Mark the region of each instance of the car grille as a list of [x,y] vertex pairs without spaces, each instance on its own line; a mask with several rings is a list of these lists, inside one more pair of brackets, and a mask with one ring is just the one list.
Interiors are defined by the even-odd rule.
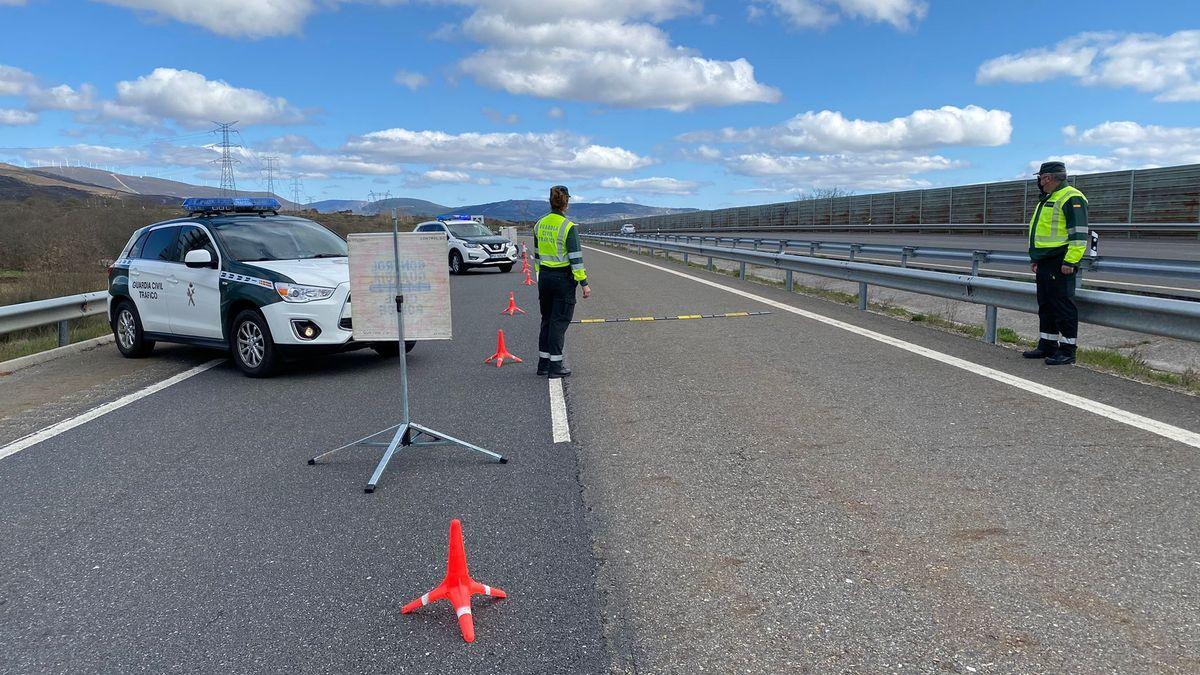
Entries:
[[507,244],[485,244],[483,245],[486,250],[493,253],[497,253],[505,251]]

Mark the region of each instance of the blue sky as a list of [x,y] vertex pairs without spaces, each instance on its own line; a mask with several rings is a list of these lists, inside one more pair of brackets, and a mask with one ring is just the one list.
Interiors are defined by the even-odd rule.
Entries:
[[544,199],[549,184],[566,182],[584,200],[709,208],[786,200],[815,189],[836,187],[860,193],[1010,179],[1047,158],[1065,158],[1076,173],[1200,162],[1200,10],[1194,2],[1162,0],[1149,12],[1142,3],[1057,1],[1036,13],[1029,4],[986,0],[756,0],[747,3],[682,0],[304,0],[0,0],[0,160],[23,165],[76,163],[216,185],[211,120],[240,120],[238,188],[264,189],[266,156],[278,158],[277,187],[299,176],[305,197],[363,199],[372,191],[454,205],[518,198]]

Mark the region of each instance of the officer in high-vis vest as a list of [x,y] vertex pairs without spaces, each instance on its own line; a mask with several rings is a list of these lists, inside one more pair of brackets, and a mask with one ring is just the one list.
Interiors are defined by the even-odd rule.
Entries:
[[569,376],[571,372],[564,364],[563,359],[566,331],[572,319],[576,300],[576,287],[581,286],[584,299],[590,297],[587,275],[583,265],[582,251],[575,223],[566,218],[570,196],[566,186],[553,186],[550,193],[551,212],[539,220],[534,229],[534,265],[537,270],[541,319],[537,374],[557,378]]
[[1042,164],[1036,176],[1041,193],[1041,197],[1033,213],[1029,229],[1029,252],[1036,281],[1039,321],[1039,341],[1036,348],[1022,353],[1025,358],[1043,358],[1048,365],[1072,364],[1076,361],[1078,314],[1073,300],[1076,283],[1075,272],[1089,244],[1087,212],[1087,198],[1077,189],[1067,184],[1066,168],[1064,162],[1053,161]]

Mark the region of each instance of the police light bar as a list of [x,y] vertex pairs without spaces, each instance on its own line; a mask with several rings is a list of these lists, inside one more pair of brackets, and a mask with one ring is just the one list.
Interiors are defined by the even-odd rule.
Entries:
[[183,203],[183,208],[190,213],[198,213],[235,212],[248,213],[277,212],[281,209],[280,203],[274,198],[233,197],[235,198],[186,198]]
[[444,214],[435,217],[440,221],[471,221],[472,219],[470,215],[454,214]]

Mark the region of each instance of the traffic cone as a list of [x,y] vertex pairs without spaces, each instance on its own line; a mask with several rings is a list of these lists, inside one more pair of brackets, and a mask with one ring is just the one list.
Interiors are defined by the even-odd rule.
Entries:
[[525,278],[523,284],[528,286],[536,284],[532,277],[530,272],[527,268],[525,271]]
[[441,599],[449,601],[455,609],[464,640],[469,643],[475,640],[470,597],[475,594],[482,594],[497,598],[507,598],[506,593],[501,589],[478,583],[471,578],[468,571],[462,535],[461,521],[453,519],[450,526],[447,568],[445,577],[439,586],[402,607],[402,614],[408,614],[421,607]]
[[527,257],[526,259],[523,259],[522,273],[529,273],[531,270]]
[[510,291],[510,298],[508,306],[506,309],[502,310],[502,314],[507,314],[511,316],[518,312],[523,314],[527,313],[516,305],[515,300],[514,293]]
[[498,337],[497,350],[495,354],[485,360],[485,363],[489,363],[494,360],[498,368],[502,366],[505,359],[518,363],[524,362],[522,360],[509,352],[506,347],[503,330],[498,330]]

